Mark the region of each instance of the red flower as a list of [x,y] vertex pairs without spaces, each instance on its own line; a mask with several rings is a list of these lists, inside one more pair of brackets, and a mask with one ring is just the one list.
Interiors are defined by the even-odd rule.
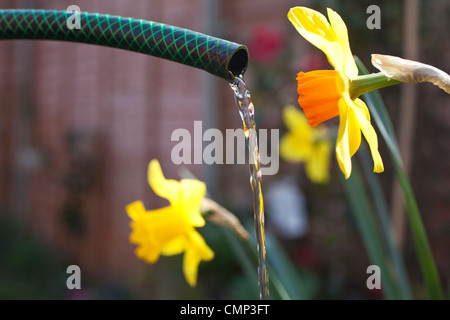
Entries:
[[253,30],[251,38],[248,45],[249,50],[252,61],[259,63],[267,63],[272,61],[276,59],[281,52],[283,48],[284,40],[281,34],[275,29],[267,25],[263,25],[258,27]]

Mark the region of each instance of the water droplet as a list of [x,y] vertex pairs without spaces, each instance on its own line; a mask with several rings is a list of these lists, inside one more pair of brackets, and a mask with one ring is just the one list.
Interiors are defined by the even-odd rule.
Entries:
[[249,112],[252,117],[254,117],[254,108],[253,103],[250,103],[250,105],[248,107]]
[[258,170],[257,175],[258,179],[261,180],[262,180],[262,175],[261,170]]

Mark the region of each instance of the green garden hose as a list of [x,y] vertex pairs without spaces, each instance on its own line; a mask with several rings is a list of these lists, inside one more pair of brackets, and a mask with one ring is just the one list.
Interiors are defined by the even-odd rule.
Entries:
[[244,73],[248,63],[248,51],[245,46],[232,42],[189,30],[156,22],[103,14],[79,12],[80,28],[69,28],[67,23],[68,19],[73,17],[73,13],[65,11],[16,9],[17,10],[0,10],[0,39],[22,39],[59,40],[94,44],[123,49],[154,56],[198,68],[225,79],[229,82],[233,82],[234,77]]

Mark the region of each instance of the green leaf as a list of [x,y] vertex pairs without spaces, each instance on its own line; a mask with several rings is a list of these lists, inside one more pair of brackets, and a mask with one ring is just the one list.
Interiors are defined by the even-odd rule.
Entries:
[[413,297],[411,288],[408,277],[403,258],[393,238],[391,230],[388,207],[377,174],[373,172],[372,165],[372,160],[367,148],[361,148],[358,153],[360,157],[364,173],[368,183],[369,188],[371,192],[374,204],[380,223],[386,243],[389,254],[395,269],[394,280],[400,288],[400,294],[402,299],[412,299]]
[[[238,239],[236,235],[227,228],[223,228],[223,232],[224,232],[232,250],[236,255],[237,261],[241,266],[249,282],[255,285],[256,293],[258,290],[257,262],[258,256],[256,249],[256,244],[254,237],[250,240],[245,241]],[[286,288],[284,284],[279,278],[276,272],[268,266],[269,290],[269,298],[273,299],[292,300],[290,293]]]
[[271,278],[273,278],[273,274],[277,275],[280,282],[285,289],[290,298],[296,300],[305,300],[312,299],[317,289],[317,278],[312,274],[307,274],[301,271],[298,267],[294,265],[277,239],[272,235],[266,232],[266,241],[267,257],[269,264],[269,268],[272,272]]
[[371,263],[380,267],[382,287],[384,293],[387,299],[399,299],[399,296],[387,263],[387,257],[383,248],[383,243],[377,229],[377,225],[369,198],[365,191],[365,187],[361,177],[358,165],[355,162],[352,167],[352,173],[349,179],[345,180],[343,175],[340,175],[347,193],[352,210],[353,217],[359,230],[369,257]]
[[[419,261],[430,299],[443,299],[444,296],[436,265],[435,264],[418,207],[413,191],[404,169],[394,131],[387,112],[381,97],[377,91],[372,91],[362,95],[380,132],[388,147],[395,171],[404,195],[413,238]],[[367,70],[359,59],[354,57],[358,67],[362,73],[367,73]]]

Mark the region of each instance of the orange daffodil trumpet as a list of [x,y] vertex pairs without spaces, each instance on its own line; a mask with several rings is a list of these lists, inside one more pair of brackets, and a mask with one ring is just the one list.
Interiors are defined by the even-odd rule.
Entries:
[[336,145],[336,152],[338,163],[346,178],[350,176],[352,167],[351,158],[359,148],[361,141],[361,131],[369,145],[374,163],[374,172],[383,172],[384,168],[382,160],[378,150],[378,144],[377,135],[370,122],[370,115],[367,107],[361,99],[353,96],[350,83],[358,77],[358,70],[350,49],[346,25],[338,14],[331,9],[327,9],[329,21],[319,12],[305,7],[293,7],[288,14],[288,18],[300,34],[307,40],[325,53],[334,70],[319,70],[304,73],[300,72],[297,77],[298,83],[299,103],[308,119],[308,123],[313,127],[324,121],[339,115],[340,119],[338,135]]
[[286,160],[290,162],[304,162],[306,173],[310,180],[315,183],[328,183],[330,175],[329,172],[331,150],[332,148],[327,132],[327,127],[322,127],[312,128],[308,125],[307,120],[301,111],[300,111],[292,105],[287,105],[283,110],[283,119],[288,131],[282,138],[280,142],[280,155]]
[[184,253],[183,264],[183,272],[186,280],[190,286],[196,286],[198,267],[201,261],[207,261],[213,259],[214,253],[208,246],[202,236],[194,228],[205,226],[205,221],[200,212],[200,205],[205,195],[206,187],[203,182],[191,179],[183,179],[179,181],[165,179],[158,160],[152,160],[148,167],[148,181],[150,186],[158,196],[165,198],[171,203],[168,207],[147,211],[141,201],[135,201],[127,206],[126,210],[132,221],[130,225],[132,229],[130,241],[138,246],[135,253],[138,257],[150,263],[155,263],[161,255],[169,256]]

